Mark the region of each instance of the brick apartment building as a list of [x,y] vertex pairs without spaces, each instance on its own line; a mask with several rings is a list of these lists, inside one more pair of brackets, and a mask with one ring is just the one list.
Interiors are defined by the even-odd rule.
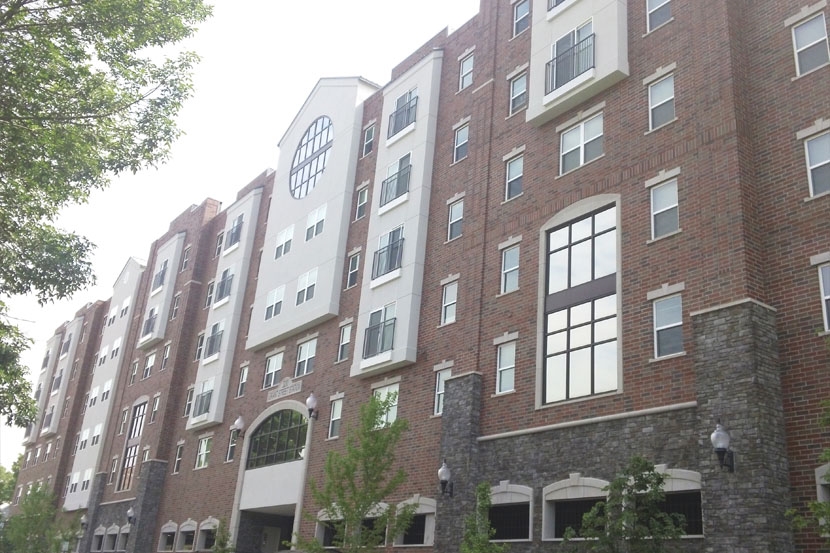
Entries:
[[[305,482],[322,478],[325,453],[337,448],[369,395],[398,392],[396,415],[411,424],[397,457],[409,476],[400,493],[379,507],[417,504],[416,524],[403,536],[386,536],[389,547],[456,553],[478,482],[491,483],[495,537],[516,552],[561,551],[564,527],[577,522],[632,454],[645,455],[667,474],[667,504],[688,517],[682,551],[819,552],[823,539],[808,530],[793,532],[783,513],[830,497],[819,455],[830,440],[818,421],[830,389],[830,62],[827,0],[484,0],[477,15],[454,33],[440,32],[395,68],[385,87],[357,78],[323,78],[317,83],[281,140],[277,168],[257,176],[224,210],[212,199],[184,211],[152,245],[146,265],[129,259],[108,300],[86,306],[49,341],[38,385],[39,421],[29,432],[15,503],[32,483],[48,483],[65,509],[86,516],[78,551],[202,551],[210,548],[219,519],[228,521],[238,553],[271,553],[295,533],[330,540],[312,502]],[[721,467],[709,438],[719,420],[730,436],[734,471]],[[453,496],[441,495],[436,472],[444,458],[452,470]],[[314,392],[319,418],[309,418],[305,400]]]

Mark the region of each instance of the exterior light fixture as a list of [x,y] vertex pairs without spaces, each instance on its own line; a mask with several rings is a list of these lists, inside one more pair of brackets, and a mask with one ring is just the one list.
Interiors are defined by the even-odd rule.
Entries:
[[126,516],[127,514],[127,520],[129,524],[133,525],[136,521],[135,511],[134,511],[133,507],[130,507],[127,511]]
[[444,459],[441,466],[438,471],[438,476],[442,495],[447,495],[451,498],[453,495],[453,483],[451,480],[451,472],[450,468],[446,465],[446,460]]
[[711,440],[714,450],[717,455],[721,469],[725,469],[730,473],[734,472],[735,466],[734,452],[729,449],[731,439],[729,434],[724,428],[718,419],[715,430],[711,433]]
[[317,419],[319,413],[317,409],[317,399],[315,395],[312,390],[306,401],[306,406],[308,409],[308,414],[309,418]]
[[236,419],[232,425],[231,428],[232,431],[237,431],[239,435],[244,435],[245,423],[243,418],[240,414]]
[[86,514],[83,514],[80,519],[80,524],[82,531],[85,531],[88,525],[88,520]]

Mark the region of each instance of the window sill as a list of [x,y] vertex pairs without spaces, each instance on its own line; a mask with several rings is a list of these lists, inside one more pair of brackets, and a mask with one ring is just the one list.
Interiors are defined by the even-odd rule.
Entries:
[[456,320],[452,320],[454,321],[450,321],[443,323],[439,324],[436,328],[439,329],[444,328],[448,326],[450,326],[456,323]]
[[558,400],[542,404],[537,407],[537,410],[551,408],[599,399],[606,398],[610,396],[622,394],[622,389],[602,392],[592,395],[583,396]]
[[554,104],[560,99],[568,95],[585,83],[594,79],[596,75],[596,68],[591,68],[543,96],[542,103],[546,109],[550,106]]
[[370,286],[371,289],[374,289],[380,286],[398,278],[401,276],[401,267],[376,278],[371,281]]
[[521,288],[517,288],[506,292],[502,292],[498,294],[494,297],[499,298],[518,292]]
[[396,198],[379,207],[378,211],[378,215],[382,215],[390,211],[408,200],[409,190]]
[[667,25],[675,20],[674,17],[670,17],[668,20],[652,29],[648,30],[645,34],[643,34],[641,38],[644,38],[648,36]]
[[501,205],[504,205],[517,199],[524,195],[524,192],[520,192],[514,196],[506,199],[501,202]]
[[830,197],[830,190],[829,190],[811,196],[803,199],[804,202],[808,202],[821,198]]
[[227,296],[214,302],[212,306],[214,310],[215,309],[219,307],[228,303],[229,303],[230,299],[230,295]]
[[159,293],[163,288],[163,285],[152,290],[150,294],[150,297],[152,297]]
[[525,103],[525,104],[519,107],[514,111],[508,114],[509,115],[505,117],[505,120],[509,120],[515,116],[524,112],[527,110],[527,103]]
[[660,236],[646,241],[646,246],[654,243],[671,237],[679,234],[682,232],[682,228],[678,228],[678,229],[665,234]]
[[827,331],[822,331],[817,333],[817,336],[820,337],[826,337],[830,336],[830,330],[825,330]]
[[232,252],[233,252],[238,249],[239,249],[240,243],[241,242],[236,242],[236,243],[224,249],[222,253],[223,256],[225,256]]
[[219,359],[220,353],[216,353],[203,359],[202,364],[202,365],[206,365],[211,363]]
[[450,238],[444,242],[445,245],[453,242],[458,240],[463,237],[463,234],[460,234],[460,235]]
[[[490,398],[495,398],[499,397],[508,396],[516,393],[515,389],[511,390],[502,392],[497,392],[493,394],[491,394]],[[508,541],[512,541],[510,540],[505,540]]]
[[512,41],[518,37],[519,37],[526,33],[530,28],[530,26],[529,26],[518,33],[513,35],[509,40],[508,38],[508,42]]
[[800,79],[818,71],[829,66],[830,66],[830,62],[827,62],[811,70],[791,78],[791,81],[794,82]]
[[[553,178],[556,180],[566,176],[580,169],[596,162],[604,158],[605,154],[604,153],[596,158],[574,168],[567,171],[567,172],[559,174],[559,175]],[[561,163],[561,156],[560,161]]]
[[659,126],[644,132],[644,136],[647,136],[664,128],[670,125],[678,120],[678,119],[679,118],[675,117],[670,120],[664,123]]
[[359,365],[360,370],[365,370],[390,361],[392,360],[392,350],[387,350],[369,358],[362,360]]
[[653,363],[662,361],[681,357],[686,356],[687,353],[684,351],[676,353],[650,359],[649,358],[649,363]]
[[467,159],[470,156],[466,155],[465,156],[459,159],[453,161],[449,166],[450,167],[452,167],[462,162]]
[[405,136],[413,132],[415,128],[416,121],[415,121],[402,129],[392,136],[387,138],[386,143],[387,148],[400,140]]
[[460,94],[471,87],[473,83],[471,83],[456,91],[455,95],[459,95]]
[[346,358],[336,360],[333,364],[335,365],[344,363],[350,360],[347,356]]

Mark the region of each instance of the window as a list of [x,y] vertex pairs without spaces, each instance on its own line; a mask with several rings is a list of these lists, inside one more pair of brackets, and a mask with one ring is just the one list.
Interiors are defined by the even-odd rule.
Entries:
[[471,54],[460,61],[459,80],[459,90],[463,90],[473,83],[474,54]]
[[249,452],[246,464],[246,469],[251,469],[294,461],[301,460],[306,443],[307,427],[307,419],[301,412],[290,410],[281,410],[268,417],[251,435]]
[[143,325],[142,337],[146,337],[152,334],[154,330],[157,316],[157,307],[151,307],[146,318]]
[[349,354],[349,347],[351,340],[352,324],[345,324],[340,327],[340,332],[338,350],[336,361],[342,361],[347,359]]
[[381,426],[387,426],[393,423],[396,419],[399,394],[399,384],[397,383],[387,385],[375,388],[373,394],[381,401],[391,400],[389,409],[383,417],[381,421]]
[[682,323],[682,304],[680,295],[677,295],[653,301],[655,343],[655,357],[659,358],[664,356],[682,352],[683,348]]
[[649,99],[649,117],[650,129],[653,130],[670,122],[675,119],[674,96],[674,76],[670,75],[650,85],[648,89]]
[[267,357],[265,363],[265,370],[263,384],[263,389],[269,388],[278,384],[283,357],[283,352],[277,353]]
[[389,273],[396,269],[400,268],[402,263],[403,233],[403,226],[399,226],[388,233],[384,234],[379,237],[379,249],[374,253],[372,277],[374,279]]
[[448,227],[448,232],[447,241],[452,240],[461,236],[462,235],[463,221],[463,213],[464,205],[463,199],[449,204]]
[[163,353],[162,358],[160,370],[165,370],[169,362],[171,348],[171,344],[166,344],[163,349]]
[[[609,205],[571,221],[554,226],[545,236],[547,272],[543,346],[545,350],[543,373],[543,404],[616,390],[618,377],[617,344],[617,298],[616,294],[617,252],[616,205]],[[588,199],[586,205],[593,205],[597,199]]]
[[119,317],[123,317],[127,315],[131,301],[131,297],[127,297],[124,301],[122,305],[123,305],[122,309],[121,309]]
[[234,277],[233,273],[231,272],[231,268],[227,268],[223,270],[219,283],[216,288],[215,300],[217,303],[230,296]]
[[552,52],[552,58],[546,66],[546,74],[545,93],[549,94],[570,82],[595,67],[594,37],[592,21],[588,21],[559,38],[553,45]]
[[346,288],[350,288],[358,284],[358,275],[360,260],[360,256],[359,252],[349,256],[348,261],[348,266]]
[[364,130],[363,144],[362,151],[362,156],[366,157],[365,156],[372,152],[375,132],[375,126],[371,125]]
[[189,416],[191,412],[193,400],[194,392],[194,388],[190,387],[187,392],[183,415],[185,417]]
[[133,477],[138,454],[138,445],[134,445],[129,447],[125,450],[124,461],[122,466],[121,475],[117,489],[119,492],[130,488]]
[[128,437],[130,439],[139,438],[143,432],[144,420],[146,411],[147,403],[144,402],[133,407],[132,414],[132,420],[130,426],[130,431]]
[[223,322],[212,324],[211,332],[206,341],[205,356],[206,359],[214,355],[218,355],[221,349],[221,343],[223,335]]
[[181,529],[179,533],[179,542],[176,550],[184,550],[188,551],[194,549],[195,535],[195,530],[191,529],[189,530]]
[[[175,546],[175,541],[176,531],[167,531],[162,533],[161,540],[159,546],[159,551],[173,551]],[[178,471],[174,471],[175,474]]]
[[326,211],[326,204],[325,204],[315,209],[308,215],[307,220],[305,239],[307,241],[322,233],[324,226]]
[[367,186],[358,190],[357,195],[355,216],[355,220],[361,219],[366,215],[368,200],[368,194],[369,190]]
[[195,360],[199,360],[202,356],[205,338],[205,333],[200,333],[197,338],[197,341],[195,355]]
[[120,337],[114,341],[113,345],[113,349],[110,358],[113,359],[117,357],[120,350],[120,347],[122,340]]
[[502,250],[501,286],[501,294],[509,293],[519,288],[519,259],[520,247],[517,245]]
[[603,152],[603,114],[600,113],[566,131],[561,134],[560,174],[566,173],[601,156]]
[[129,408],[124,408],[122,411],[119,425],[119,429],[118,433],[119,435],[124,434],[129,417]]
[[181,264],[181,270],[182,272],[186,270],[188,266],[190,256],[191,248],[192,247],[186,247],[183,251],[182,259]]
[[193,409],[193,419],[209,413],[210,409],[214,384],[214,378],[210,378],[197,385],[200,391],[195,397],[195,401]]
[[316,354],[316,350],[317,338],[299,344],[298,349],[296,366],[295,371],[295,378],[313,372],[314,360]]
[[92,474],[92,469],[86,469],[83,475],[83,479],[81,485],[81,491],[86,491],[89,487]]
[[679,230],[678,200],[677,183],[677,179],[673,179],[665,183],[651,188],[652,240]]
[[[80,440],[78,448],[79,451],[85,449],[87,445],[89,437],[90,430],[87,428],[82,431]],[[35,463],[37,463],[40,453],[40,447],[38,447],[34,456]]]
[[451,369],[445,369],[436,371],[435,376],[434,414],[435,415],[441,415],[443,411],[445,392],[445,385],[446,381],[451,375]]
[[215,287],[214,280],[208,283],[206,290],[206,296],[204,306],[206,308],[212,304]]
[[797,70],[799,75],[809,72],[830,62],[830,50],[828,50],[828,43],[826,26],[824,14],[820,13],[814,17],[800,24],[793,27],[793,38]]
[[173,304],[171,308],[171,320],[175,319],[178,315],[181,299],[181,294],[174,295]]
[[384,206],[407,193],[409,188],[411,169],[411,155],[408,153],[387,167],[387,176],[382,183],[381,188],[380,207]]
[[[105,382],[103,390],[101,396],[101,402],[105,401],[109,398],[112,387],[112,379],[110,379]],[[66,410],[66,405],[65,408]]]
[[416,121],[417,103],[417,89],[413,89],[397,98],[394,112],[390,114],[388,132],[388,138],[392,137],[396,134]]
[[224,231],[217,234],[215,249],[214,252],[214,257],[218,257],[222,253],[224,241]]
[[328,434],[328,438],[338,437],[341,422],[342,412],[342,407],[343,399],[336,399],[331,402],[331,410]]
[[235,455],[235,451],[240,431],[237,429],[232,429],[230,433],[229,439],[229,443],[226,458],[226,462],[233,461]]
[[164,260],[161,265],[161,266],[154,276],[151,288],[153,291],[158,289],[163,286],[165,279],[168,264],[168,260]]
[[513,10],[513,36],[516,36],[528,28],[530,24],[530,0],[521,0],[514,5]]
[[199,440],[195,465],[195,469],[203,468],[208,466],[209,456],[212,444],[212,437],[204,437]]
[[[76,472],[72,474],[72,476],[70,489],[70,493],[74,493],[77,492],[78,487],[78,483],[80,479],[80,472]],[[31,491],[31,485],[28,491]]]
[[369,322],[365,332],[363,358],[367,359],[392,349],[394,344],[394,336],[396,319],[395,315],[396,309],[396,303],[391,303],[382,308],[370,313]]
[[289,185],[293,198],[302,199],[315,187],[317,181],[321,176],[326,166],[333,140],[334,134],[331,118],[325,116],[320,116],[309,127],[303,136],[294,154],[289,180]]
[[505,196],[505,200],[510,200],[516,197],[522,193],[523,169],[523,155],[520,155],[512,159],[511,159],[506,162],[506,175]]
[[[90,445],[93,446],[97,445],[100,441],[102,431],[103,423],[99,423],[94,426],[91,440]],[[48,456],[48,450],[52,443],[47,444],[47,449],[46,456]]]
[[239,214],[234,220],[231,227],[226,235],[226,241],[225,248],[226,250],[239,243],[241,238],[241,234],[243,225],[243,214]]
[[273,290],[269,291],[266,297],[266,302],[265,319],[266,321],[280,314],[284,297],[285,286],[283,285]]
[[146,356],[144,361],[144,365],[142,375],[142,380],[148,378],[151,374],[152,369],[155,361],[155,354],[153,353]]
[[456,318],[456,311],[458,287],[458,282],[456,281],[444,285],[442,292],[442,300],[441,323],[443,325],[455,322]]
[[496,393],[502,393],[509,392],[514,390],[515,371],[516,341],[498,346],[497,355],[497,376]]
[[114,457],[111,461],[107,483],[108,486],[114,483],[116,479],[118,471],[118,457]]
[[647,0],[647,20],[648,32],[671,20],[671,9],[670,0]]
[[174,463],[173,470],[173,474],[179,473],[181,466],[181,462],[183,457],[184,445],[182,444],[177,445]]
[[60,355],[61,357],[67,354],[69,350],[71,344],[72,334],[70,333],[66,339],[62,343],[59,356]]
[[245,388],[247,380],[248,372],[248,366],[241,367],[238,383],[236,397],[240,397],[244,396]]
[[293,238],[294,229],[294,225],[292,225],[280,231],[277,236],[277,244],[275,252],[275,259],[278,259],[283,256],[288,254],[290,252]]
[[300,276],[298,280],[298,288],[296,299],[296,305],[300,305],[305,302],[311,300],[314,296],[317,277],[317,267]]
[[464,125],[455,130],[455,134],[453,156],[453,163],[457,162],[467,157],[468,153],[469,125]]
[[149,418],[149,423],[154,423],[157,417],[160,405],[160,396],[156,395],[153,399],[153,401]]
[[824,327],[826,331],[830,331],[830,264],[826,265],[819,266],[820,282],[820,286],[824,316]]
[[523,73],[517,76],[510,81],[510,97],[509,114],[511,115],[526,107],[528,98],[527,91],[527,73]]
[[512,485],[504,481],[500,485],[491,489],[492,504],[488,514],[492,528],[495,530],[492,540],[498,541],[505,540],[530,540],[530,506],[532,495],[531,489],[524,486]]
[[830,132],[812,138],[805,141],[806,154],[808,169],[808,175],[811,195],[815,196],[819,194],[830,192]]

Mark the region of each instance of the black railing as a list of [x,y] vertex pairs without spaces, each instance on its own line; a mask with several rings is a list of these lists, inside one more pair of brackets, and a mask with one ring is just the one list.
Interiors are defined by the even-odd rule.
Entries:
[[232,246],[240,241],[241,237],[242,226],[242,222],[240,220],[237,225],[235,220],[235,223],[229,231],[226,237],[226,242],[225,247],[226,249]]
[[548,0],[548,8],[546,9],[550,10],[562,4],[568,0]]
[[367,328],[365,332],[365,336],[363,354],[364,359],[370,358],[393,348],[396,318],[392,318]]
[[62,372],[61,372],[53,378],[51,390],[53,392],[59,389],[61,384],[62,378]]
[[193,417],[197,417],[208,412],[210,408],[210,406],[212,395],[212,390],[199,394],[196,398],[193,413]]
[[403,243],[403,237],[379,250],[374,253],[372,276],[373,279],[377,278],[392,271],[401,267]]
[[416,121],[417,101],[417,96],[410,100],[407,104],[399,108],[389,116],[388,138],[390,138],[408,126]]
[[228,277],[220,281],[217,287],[215,301],[222,300],[230,295],[234,275],[229,275]]
[[160,287],[164,284],[165,277],[167,270],[166,264],[154,277],[151,290],[154,290]]
[[560,53],[546,65],[546,84],[545,93],[548,94],[572,80],[581,74],[595,67],[595,53],[594,44],[595,34],[592,34],[572,47]]
[[142,333],[142,337],[152,334],[154,330],[157,315],[154,314],[145,320],[143,327]]
[[42,431],[48,430],[50,428],[52,420],[53,414],[53,413],[49,412],[44,419],[42,426]]
[[408,165],[383,181],[381,190],[380,207],[401,196],[409,190],[409,186],[411,169],[411,165]]
[[209,357],[215,354],[219,353],[220,350],[223,331],[219,331],[219,332],[208,337],[206,347],[206,351],[205,356]]

